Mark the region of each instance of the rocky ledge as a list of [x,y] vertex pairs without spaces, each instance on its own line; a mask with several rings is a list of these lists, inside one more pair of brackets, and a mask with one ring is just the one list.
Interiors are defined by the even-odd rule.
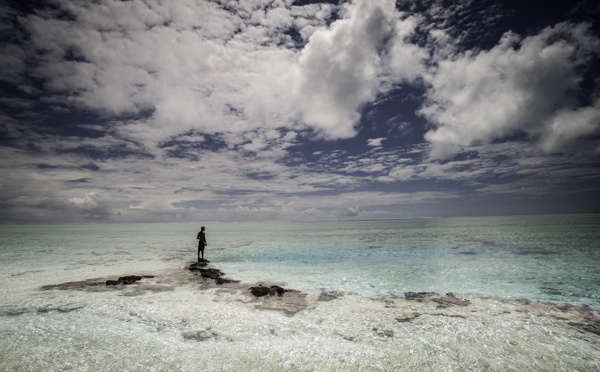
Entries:
[[264,286],[261,284],[258,285],[250,288],[251,294],[257,297],[268,296],[266,295],[275,296],[273,295],[283,296],[284,293],[289,292],[292,290],[285,289],[277,285],[272,285],[269,287]]
[[120,277],[116,280],[107,280],[105,283],[107,286],[123,284],[121,285],[129,285],[141,280],[143,279],[141,278],[154,278],[154,276],[148,275],[141,276],[135,275],[130,275],[126,276]]
[[[321,296],[317,299],[313,299],[307,294],[297,290],[287,289],[275,284],[258,283],[250,286],[241,284],[228,287],[237,290],[249,291],[253,299],[252,301],[258,309],[282,311],[287,314],[292,315],[304,309],[313,309],[316,305],[316,301],[321,301]],[[188,270],[201,277],[204,285],[211,285],[206,280],[214,280],[214,284],[220,286],[224,284],[235,283],[239,283],[239,281],[223,277],[225,273],[218,269],[213,267],[207,267],[211,261],[204,259],[186,266]],[[332,294],[324,297],[329,300],[339,297]]]
[[201,259],[201,260],[188,266],[188,270],[200,274],[202,278],[209,278],[215,280],[216,285],[220,285],[228,283],[238,283],[240,282],[237,280],[230,279],[222,277],[226,274],[220,270],[215,268],[205,268],[211,262],[205,259]]
[[[335,300],[345,294],[338,292],[323,292],[318,295],[308,294],[297,290],[284,288],[278,284],[268,283],[244,284],[237,280],[226,278],[225,273],[215,267],[208,267],[210,262],[206,259],[186,265],[186,269],[194,275],[180,275],[174,274],[164,275],[156,278],[152,275],[126,275],[115,279],[101,278],[43,286],[41,290],[79,290],[96,292],[101,291],[117,291],[126,296],[142,295],[147,293],[173,290],[178,285],[186,283],[202,283],[202,288],[221,287],[220,291],[227,291],[245,294],[245,298],[239,298],[240,301],[254,304],[257,309],[274,310],[282,311],[292,316],[300,311],[315,308],[319,302]],[[452,293],[440,294],[435,292],[405,292],[403,300],[386,298],[385,308],[399,308],[394,318],[397,322],[410,323],[424,316],[440,316],[460,318],[469,318],[470,312],[461,311],[460,307],[471,306],[470,300],[458,298]],[[516,310],[563,320],[570,326],[574,327],[582,332],[600,335],[600,309],[595,309],[585,305],[555,304],[522,300],[523,309]],[[377,335],[389,337],[390,335],[379,329],[375,329]],[[472,312],[480,311],[480,304],[476,303]],[[432,312],[433,308],[441,309]]]
[[111,279],[90,279],[82,281],[67,282],[59,284],[51,285],[46,285],[41,287],[42,290],[52,290],[56,289],[61,290],[83,290],[96,288],[101,287],[123,285],[130,285],[135,283],[145,278],[155,278],[151,275],[127,275],[119,278],[115,280]]

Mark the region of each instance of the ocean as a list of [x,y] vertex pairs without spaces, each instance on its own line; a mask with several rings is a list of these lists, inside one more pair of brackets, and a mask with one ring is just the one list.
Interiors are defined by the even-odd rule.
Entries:
[[[311,222],[14,225],[0,225],[0,371],[237,371],[241,370],[264,371],[506,371],[527,370],[600,371],[600,214]],[[220,284],[187,269],[197,256],[196,235],[202,225],[206,226],[208,268],[218,269],[235,282]],[[291,291],[255,298],[250,287],[276,285]],[[139,275],[144,278],[130,285],[107,286],[105,282],[127,275]]]

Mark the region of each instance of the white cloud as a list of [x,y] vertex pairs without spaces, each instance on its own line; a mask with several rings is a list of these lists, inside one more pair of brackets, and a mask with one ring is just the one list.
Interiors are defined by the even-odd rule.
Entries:
[[368,139],[367,144],[371,147],[381,147],[382,145],[382,141],[388,139],[383,137],[382,137],[380,138]]
[[394,29],[394,36],[393,41],[389,49],[389,70],[390,76],[388,77],[392,83],[396,83],[400,81],[413,82],[425,72],[425,62],[428,58],[428,54],[426,50],[408,41],[408,37],[413,36],[416,27],[420,22],[418,18],[411,16],[405,19],[396,21]]
[[[370,1],[358,0],[345,8],[345,17],[333,23],[329,29],[318,29],[313,33],[300,58],[298,94],[297,103],[301,109],[301,116],[304,121],[318,129],[324,137],[335,139],[355,136],[355,127],[360,117],[359,108],[364,104],[374,99],[379,92],[384,82],[383,77],[388,74],[387,78],[398,81],[403,79],[412,80],[420,73],[421,59],[425,57],[418,47],[405,43],[404,39],[414,31],[415,19],[398,20],[399,15],[392,1]],[[390,57],[382,58],[381,51],[391,47]]]
[[[313,129],[323,137],[332,139],[353,137],[362,105],[372,100],[390,82],[403,80],[412,81],[422,72],[423,51],[406,41],[418,23],[415,17],[401,19],[391,0],[368,1],[358,0],[343,7],[343,17],[326,28],[326,22],[332,11],[332,5],[291,6],[282,2],[243,2],[227,4],[227,10],[215,2],[194,2],[186,0],[171,3],[106,1],[101,3],[57,0],[56,5],[73,16],[72,20],[55,18],[57,11],[46,9],[21,20],[31,39],[32,53],[37,53],[38,65],[33,67],[31,75],[44,80],[47,93],[46,102],[69,106],[83,107],[111,116],[145,114],[144,118],[115,124],[115,133],[140,143],[151,149],[157,143],[191,130],[207,133],[239,134],[261,128]],[[299,28],[301,34],[309,27],[311,36],[302,50],[291,49],[286,31],[291,27]],[[234,143],[238,142],[234,135],[229,137]]]
[[91,192],[81,197],[77,197],[69,198],[69,202],[79,207],[94,207],[98,206],[98,196],[95,192]]
[[[409,16],[396,10],[394,0],[358,0],[341,5],[317,4],[294,6],[292,1],[116,1],[56,0],[55,5],[71,16],[58,18],[51,6],[19,19],[22,30],[29,33],[31,44],[7,44],[2,60],[7,67],[0,78],[22,92],[38,94],[29,79],[34,78],[44,93],[34,100],[2,98],[0,104],[32,111],[41,103],[65,115],[71,109],[96,112],[94,125],[78,125],[78,130],[92,130],[94,135],[62,137],[52,128],[28,127],[28,121],[0,114],[5,137],[14,148],[0,145],[0,219],[75,221],[83,219],[118,221],[280,219],[335,219],[347,212],[370,218],[397,216],[402,206],[438,202],[459,196],[462,186],[485,195],[518,193],[517,187],[532,187],[547,169],[556,177],[554,184],[564,184],[566,179],[597,180],[595,163],[588,158],[541,156],[522,143],[499,144],[497,140],[519,131],[536,138],[542,150],[552,152],[598,131],[600,101],[586,107],[573,100],[581,83],[581,71],[598,44],[585,27],[562,24],[525,39],[509,32],[492,50],[457,52],[456,29],[439,27],[450,14],[438,5],[430,12],[443,20],[432,26],[426,16]],[[418,84],[428,99],[420,112],[427,118],[433,157],[442,158],[469,147],[467,159],[442,162],[423,160],[426,144],[406,145],[421,128],[403,112],[397,112],[386,128],[364,128],[373,138],[361,137],[358,142],[371,147],[363,153],[331,143],[318,150],[303,141],[310,139],[343,139],[356,135],[362,107],[375,100],[394,106],[385,94],[392,90],[411,93],[402,103],[416,99],[406,84]],[[415,44],[417,36],[435,42],[426,48]],[[451,11],[459,14],[467,1]],[[341,17],[330,25],[333,12]],[[489,178],[500,183],[485,187]],[[534,190],[550,191],[544,184]]]
[[398,166],[390,170],[387,179],[391,181],[406,181],[411,179],[416,176],[416,171],[414,166]]
[[[103,221],[108,219],[113,215],[113,211],[109,204],[109,202],[101,195],[95,192],[89,192],[81,197],[73,197],[68,199],[68,202],[72,204],[74,208],[67,213],[77,212],[79,218],[86,220],[94,220]],[[60,219],[61,216],[59,215],[55,221]]]
[[348,217],[354,217],[358,216],[361,212],[361,211],[359,207],[348,207],[346,210],[345,216]]
[[[487,143],[520,132],[542,138],[542,145],[545,150],[552,151],[561,147],[563,143],[598,130],[600,123],[596,120],[597,108],[580,108],[576,100],[577,94],[580,90],[581,76],[578,70],[585,66],[591,54],[596,53],[600,47],[598,40],[590,35],[585,25],[575,26],[564,23],[545,29],[536,35],[521,39],[513,33],[506,33],[498,45],[488,51],[463,53],[451,59],[439,61],[439,67],[425,77],[431,88],[427,92],[428,101],[419,113],[437,125],[437,128],[429,131],[424,137],[432,144],[431,154],[432,158],[445,158],[466,147],[481,143]],[[570,122],[563,120],[568,116],[577,119]],[[570,134],[567,136],[557,136],[558,132]]]
[[597,100],[593,106],[583,107],[575,109],[564,109],[559,111],[545,122],[545,131],[541,134],[540,143],[541,148],[546,152],[553,152],[562,149],[566,146],[570,145],[581,137],[594,134],[600,132],[600,100]]
[[[57,3],[72,12],[75,18],[74,22],[54,20],[53,13],[30,17],[23,21],[31,35],[33,47],[47,51],[39,57],[40,63],[34,71],[34,76],[44,79],[49,90],[62,104],[79,105],[111,115],[134,114],[145,112],[153,112],[148,119],[128,124],[119,129],[122,134],[148,144],[193,129],[211,133],[227,131],[238,132],[263,127],[285,126],[291,110],[286,100],[292,82],[287,78],[296,59],[294,52],[274,46],[266,28],[253,26],[250,20],[238,18],[210,2],[193,3],[188,1],[161,4],[153,3],[108,1],[100,4],[61,1]],[[281,20],[289,11],[286,7],[269,10],[266,20],[279,19],[278,26],[284,26]],[[228,27],[209,27],[216,20]],[[75,59],[65,60],[64,55],[72,54]]]

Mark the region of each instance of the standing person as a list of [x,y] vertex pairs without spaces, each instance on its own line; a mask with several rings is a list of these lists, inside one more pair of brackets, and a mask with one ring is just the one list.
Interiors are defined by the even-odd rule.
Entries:
[[204,259],[204,250],[207,245],[205,233],[205,228],[206,227],[202,226],[200,231],[197,236],[198,241],[199,239],[198,246],[198,261],[202,260],[200,258]]

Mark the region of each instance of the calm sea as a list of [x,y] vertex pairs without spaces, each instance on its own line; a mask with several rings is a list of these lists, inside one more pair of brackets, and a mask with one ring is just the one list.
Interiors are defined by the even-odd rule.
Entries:
[[[0,370],[46,371],[53,370],[306,370],[514,370],[527,366],[535,370],[589,370],[600,366],[599,335],[571,328],[551,316],[553,307],[542,302],[600,306],[600,214],[370,221],[250,223],[206,223],[208,244],[206,257],[229,277],[243,282],[239,288],[206,287],[189,280],[185,266],[196,258],[196,234],[201,224],[178,223],[156,224],[14,225],[0,225]],[[243,285],[263,281],[295,289],[314,297],[325,291],[344,295],[333,301],[319,302],[295,313],[257,309],[256,300],[244,293]],[[103,280],[129,274],[155,275],[154,284],[132,290],[40,290],[42,286],[99,278]],[[453,314],[404,308],[403,295],[406,291],[450,292],[473,303]],[[419,312],[419,317],[405,324],[396,319],[407,311]]]

